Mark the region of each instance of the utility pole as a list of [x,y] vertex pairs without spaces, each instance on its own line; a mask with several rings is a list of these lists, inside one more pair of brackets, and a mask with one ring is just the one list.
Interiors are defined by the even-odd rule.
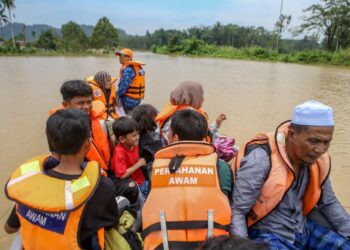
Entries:
[[[280,28],[281,29],[279,29],[277,37],[277,44],[276,48],[277,46],[277,52],[279,49],[279,39],[281,35],[282,29],[282,22]],[[281,19],[282,14],[283,4],[283,0],[281,0],[280,13],[279,17],[279,21],[282,21],[282,17]]]

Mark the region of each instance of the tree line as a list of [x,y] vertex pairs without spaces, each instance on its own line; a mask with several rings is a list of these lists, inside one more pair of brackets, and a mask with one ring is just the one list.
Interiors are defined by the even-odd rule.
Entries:
[[[273,31],[269,31],[262,27],[250,26],[246,27],[233,24],[223,24],[218,22],[211,26],[196,26],[183,30],[167,29],[158,29],[152,33],[148,31],[143,35],[120,35],[116,29],[107,17],[102,17],[94,27],[92,35],[88,37],[77,23],[71,21],[61,26],[61,35],[57,35],[51,29],[40,34],[32,45],[37,48],[51,50],[82,52],[90,48],[99,49],[104,48],[109,50],[113,47],[125,46],[137,49],[159,51],[167,53],[196,54],[200,48],[226,47],[239,49],[246,48],[260,48],[277,51],[277,53],[289,53],[296,51],[322,49],[332,52],[345,49],[350,47],[350,0],[321,0],[305,9],[301,26],[288,30],[296,35],[305,34],[303,39],[281,39],[281,33],[287,29],[292,16],[283,14],[281,4],[281,12]],[[11,23],[11,16],[15,7],[14,0],[0,0],[0,21],[1,27],[7,23]],[[12,42],[15,43],[13,35],[12,30]],[[4,11],[7,10],[8,16]]]

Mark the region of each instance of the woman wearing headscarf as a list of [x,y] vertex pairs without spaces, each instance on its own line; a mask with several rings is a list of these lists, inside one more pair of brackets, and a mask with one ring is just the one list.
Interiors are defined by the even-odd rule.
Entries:
[[112,126],[114,119],[119,118],[115,111],[116,101],[116,87],[115,83],[117,78],[112,77],[108,72],[104,71],[100,71],[95,74],[93,78],[92,77],[87,79],[86,80],[93,90],[93,94],[94,106],[96,109],[100,105],[101,113],[101,125],[108,131],[109,137],[111,141],[112,146],[114,147],[115,138],[113,133]]
[[[169,144],[168,138],[168,134],[170,129],[171,116],[177,111],[185,109],[192,109],[201,114],[208,120],[208,117],[205,111],[203,110],[202,105],[204,101],[204,91],[202,86],[200,83],[193,81],[184,81],[179,84],[170,94],[170,104],[166,105],[156,118],[156,122],[158,122],[160,130],[160,133],[164,141],[164,144]],[[214,123],[210,127],[211,134],[212,134],[215,140],[217,132],[222,123],[226,118],[225,114],[220,114]]]

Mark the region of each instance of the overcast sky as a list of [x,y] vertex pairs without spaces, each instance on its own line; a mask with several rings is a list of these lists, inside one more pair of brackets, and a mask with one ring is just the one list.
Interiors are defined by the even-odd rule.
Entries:
[[[217,20],[223,24],[231,23],[246,26],[262,26],[271,31],[279,15],[281,0],[121,0],[15,0],[16,7],[15,12],[15,22],[22,22],[26,24],[47,24],[59,28],[62,24],[73,21],[79,24],[95,25],[99,18],[104,16],[108,17],[115,27],[121,28],[129,34],[136,34],[143,35],[147,30],[151,32],[159,28],[170,29],[186,29],[193,26],[200,25],[212,26]],[[300,18],[303,14],[302,10],[314,3],[319,2],[316,0],[284,0],[283,13],[292,15],[292,21],[290,26],[294,27],[300,24]]]

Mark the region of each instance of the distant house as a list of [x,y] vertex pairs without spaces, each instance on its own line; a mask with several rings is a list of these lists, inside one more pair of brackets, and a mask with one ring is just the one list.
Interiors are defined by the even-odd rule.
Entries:
[[1,47],[4,43],[4,39],[0,38],[0,45]]
[[16,40],[15,42],[16,46],[21,48],[25,48],[27,44],[27,42],[23,40]]

